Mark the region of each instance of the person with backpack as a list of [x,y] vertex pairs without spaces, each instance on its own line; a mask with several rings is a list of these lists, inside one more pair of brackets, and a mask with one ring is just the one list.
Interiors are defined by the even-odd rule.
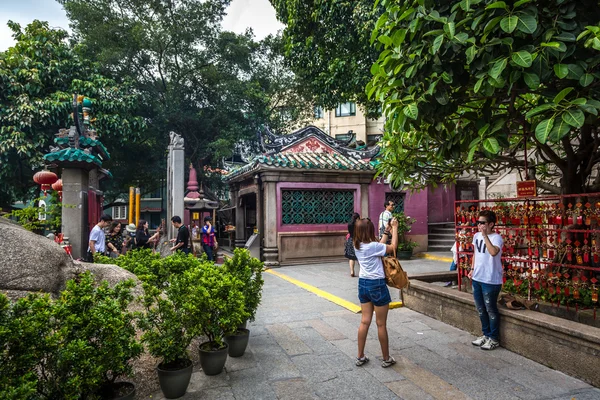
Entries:
[[[396,218],[391,219],[390,228],[383,232],[382,238],[378,241],[375,236],[375,228],[370,219],[366,218],[355,222],[353,242],[357,259],[360,265],[358,295],[361,306],[361,323],[358,330],[358,355],[355,361],[356,366],[361,366],[368,362],[369,358],[364,353],[368,331],[372,320],[373,312],[375,313],[378,335],[383,357],[382,367],[386,368],[396,363],[395,359],[389,355],[389,349],[387,327],[387,318],[391,297],[386,282],[382,258],[387,253],[392,253],[398,245],[398,222]],[[388,238],[391,233],[391,244],[387,245]]]

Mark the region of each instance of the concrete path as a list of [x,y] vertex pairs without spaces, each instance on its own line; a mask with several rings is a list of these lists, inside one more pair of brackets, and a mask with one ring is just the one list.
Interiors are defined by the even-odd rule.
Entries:
[[[416,399],[569,399],[585,400],[600,399],[600,390],[587,384],[501,348],[488,353],[470,344],[474,337],[465,332],[405,308],[390,310],[388,325],[391,353],[399,363],[388,369],[380,368],[381,356],[374,321],[369,332],[366,352],[372,361],[362,367],[353,365],[357,350],[356,337],[361,315],[354,313],[272,274],[266,273],[262,302],[256,320],[248,326],[251,331],[250,345],[242,358],[228,358],[225,371],[218,376],[208,377],[197,367],[184,399]],[[275,271],[297,279],[356,303],[356,279],[349,276],[347,263],[282,267]],[[406,271],[433,272],[448,269],[448,262],[418,259],[402,263]],[[162,393],[157,393],[150,398],[163,399]]]

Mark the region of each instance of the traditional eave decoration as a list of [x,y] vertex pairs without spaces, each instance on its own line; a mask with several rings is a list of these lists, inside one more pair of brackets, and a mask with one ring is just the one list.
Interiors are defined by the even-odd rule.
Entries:
[[[349,158],[360,159],[370,159],[376,156],[380,152],[380,147],[376,146],[370,149],[364,150],[351,149],[345,146],[344,143],[333,138],[315,126],[309,126],[287,135],[277,136],[272,133],[266,128],[260,133],[259,137],[261,146],[265,155],[271,155],[283,152],[287,149],[292,148],[302,142],[306,142],[313,137],[333,150]],[[348,143],[354,139],[352,137]]]
[[[73,111],[74,125],[69,129],[60,129],[55,138],[54,142],[57,146],[51,148],[49,153],[44,156],[45,162],[53,162],[62,167],[70,167],[90,169],[102,166],[102,162],[110,159],[110,155],[106,148],[97,138],[97,132],[92,128],[90,116],[92,104],[91,100],[83,96],[74,95],[73,100]],[[107,177],[111,177],[111,173],[106,170],[102,170],[102,174]]]
[[187,185],[187,190],[184,199],[185,208],[192,210],[215,209],[219,207],[218,201],[213,200],[207,197],[203,189],[203,184],[198,185],[196,170],[191,163],[190,168],[189,177]]

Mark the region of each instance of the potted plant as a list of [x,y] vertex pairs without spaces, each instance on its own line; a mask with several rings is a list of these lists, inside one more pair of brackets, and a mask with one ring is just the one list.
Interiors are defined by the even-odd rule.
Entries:
[[229,347],[229,356],[234,357],[239,357],[243,355],[247,346],[249,338],[249,330],[245,328],[247,320],[254,321],[257,309],[261,300],[263,281],[262,276],[262,272],[264,265],[260,260],[252,257],[247,249],[235,248],[233,257],[226,260],[222,267],[238,278],[243,282],[242,290],[245,300],[245,311],[248,317],[244,322],[233,331],[226,333],[225,340]]
[[193,286],[193,290],[188,290],[188,302],[189,312],[197,322],[205,336],[209,339],[200,345],[200,363],[205,375],[217,375],[223,370],[227,357],[228,347],[222,338],[226,332],[233,332],[240,323],[248,317],[244,304],[245,300],[242,292],[243,282],[226,269],[209,262],[205,262],[199,267],[187,271],[177,279],[173,279],[173,286],[182,286],[182,291]]
[[[31,295],[14,303],[9,310],[0,298],[0,319],[5,329],[0,329],[0,345],[2,358],[9,362],[0,364],[0,394],[3,394],[3,379],[12,380],[19,390],[6,397],[16,399],[18,393],[34,390],[38,396],[24,396],[23,398],[75,399],[101,396],[105,399],[133,399],[135,388],[131,383],[116,382],[119,378],[132,372],[130,361],[140,355],[142,350],[141,344],[137,341],[132,312],[127,309],[133,297],[129,291],[134,284],[131,280],[119,283],[111,289],[105,281],[97,287],[90,272],[86,272],[67,282],[67,286],[58,299],[52,300],[46,295]],[[13,372],[20,379],[13,379]]]
[[403,212],[393,213],[393,217],[398,220],[398,238],[397,259],[411,259],[413,251],[418,245],[417,243],[411,240],[406,238],[406,233],[410,232],[413,223],[417,220],[408,216]]
[[164,291],[148,282],[143,282],[144,291],[143,300],[145,311],[138,313],[138,323],[143,331],[142,341],[146,346],[150,354],[162,360],[157,367],[160,386],[165,398],[178,398],[185,394],[191,378],[193,365],[188,355],[187,350],[191,342],[199,333],[199,327],[196,320],[189,313],[190,307],[185,305],[188,301],[185,291],[181,290],[181,286],[171,282],[165,286]]

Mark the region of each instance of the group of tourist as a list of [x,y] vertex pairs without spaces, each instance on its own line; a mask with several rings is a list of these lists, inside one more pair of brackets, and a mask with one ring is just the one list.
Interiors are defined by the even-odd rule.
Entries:
[[[104,214],[91,231],[89,237],[89,246],[87,252],[86,261],[92,262],[95,252],[115,258],[133,249],[155,249],[159,241],[162,233],[160,226],[153,235],[149,231],[149,223],[145,220],[139,220],[137,227],[133,224],[126,225],[125,232],[122,232],[122,224],[118,221],[113,221],[109,214]],[[169,241],[174,245],[169,249],[173,252],[180,251],[186,254],[190,254],[190,235],[188,227],[182,223],[181,217],[173,216],[170,221],[177,232],[177,236]],[[203,249],[207,256],[208,260],[214,261],[213,249],[217,244],[214,227],[211,222],[211,217],[207,216],[204,220],[204,225],[201,231]]]
[[[361,321],[358,331],[358,354],[355,360],[356,366],[361,366],[370,361],[365,354],[366,339],[374,312],[376,321],[379,340],[383,358],[381,364],[384,369],[393,365],[397,362],[389,353],[387,326],[387,319],[391,297],[386,282],[382,259],[386,255],[393,254],[398,244],[398,220],[391,215],[395,203],[386,200],[384,211],[380,214],[378,230],[379,238],[375,236],[375,227],[369,218],[360,218],[359,213],[354,213],[348,225],[348,234],[346,238],[345,255],[349,260],[351,277],[355,276],[354,267],[357,260],[359,264],[358,296],[361,307]],[[503,273],[501,259],[503,240],[501,236],[493,231],[496,221],[496,214],[489,210],[480,211],[477,223],[478,231],[473,238],[474,250],[471,270],[468,275],[472,282],[474,301],[480,318],[483,334],[471,343],[483,350],[492,350],[499,347],[499,334],[500,322],[497,301],[503,282]]]

